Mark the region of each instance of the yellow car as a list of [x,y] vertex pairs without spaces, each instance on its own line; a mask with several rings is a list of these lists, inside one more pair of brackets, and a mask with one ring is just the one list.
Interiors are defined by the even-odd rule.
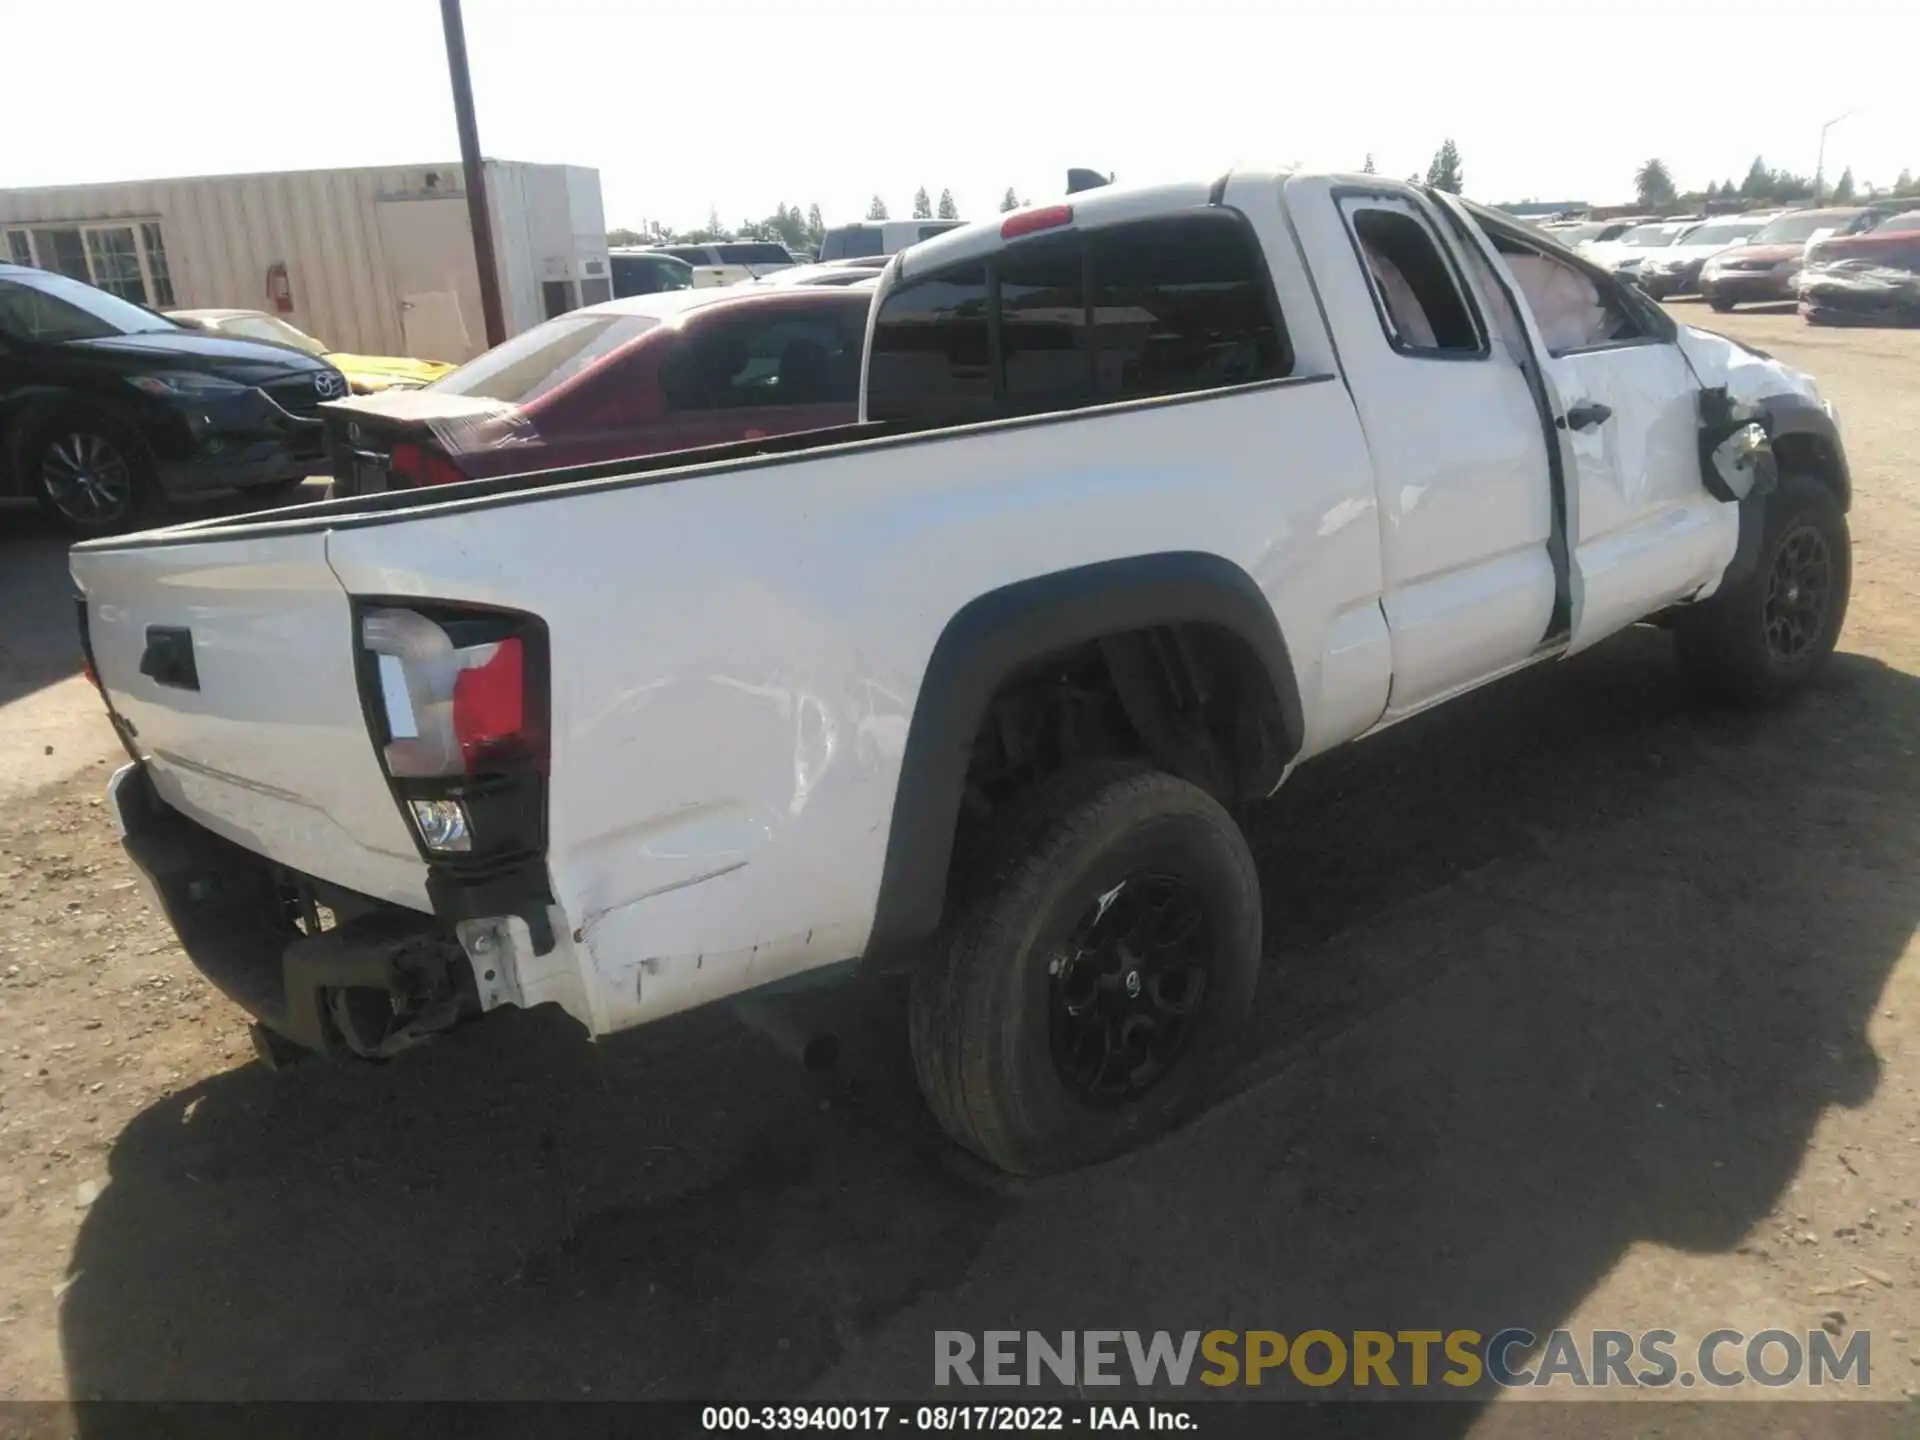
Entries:
[[274,315],[259,311],[238,309],[197,309],[168,311],[168,317],[191,328],[286,345],[323,358],[344,374],[354,394],[369,394],[387,390],[420,388],[455,368],[452,364],[404,357],[372,356],[332,352],[321,342]]

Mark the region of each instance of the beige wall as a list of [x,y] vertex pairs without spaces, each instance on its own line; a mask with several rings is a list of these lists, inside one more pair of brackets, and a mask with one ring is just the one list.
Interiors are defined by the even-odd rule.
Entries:
[[[461,168],[450,164],[214,177],[0,191],[0,226],[121,219],[160,221],[178,308],[227,307],[272,310],[265,286],[270,265],[287,265],[295,306],[288,319],[340,351],[404,354],[399,305],[375,210],[380,200],[464,195]],[[592,184],[597,209],[597,172],[577,168],[489,162],[489,185],[508,330],[516,333],[542,318],[539,283],[554,249],[545,232],[570,235],[579,205],[561,175]],[[478,313],[467,321],[477,351],[484,345],[484,325]],[[472,268],[471,255],[448,259]],[[604,236],[593,237],[604,258]]]

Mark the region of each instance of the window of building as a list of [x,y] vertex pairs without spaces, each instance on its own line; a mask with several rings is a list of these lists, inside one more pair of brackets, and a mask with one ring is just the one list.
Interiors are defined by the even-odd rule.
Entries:
[[906,282],[889,293],[875,322],[868,376],[868,418],[941,424],[1110,400],[1137,399],[1285,377],[1293,361],[1271,294],[1263,256],[1244,219],[1230,210],[1210,209],[1012,245],[986,262],[973,261]]
[[1361,200],[1343,206],[1378,306],[1381,322],[1390,344],[1402,353],[1420,356],[1479,356],[1487,352],[1478,322],[1439,243],[1426,226],[1407,210]]
[[35,267],[87,283],[118,297],[155,308],[167,308],[177,302],[159,222],[153,221],[24,226],[7,229],[0,259]]
[[161,226],[156,222],[147,221],[140,225],[141,244],[145,259],[152,305],[157,308],[166,308],[175,304],[175,296],[161,233]]
[[91,283],[111,294],[138,304],[148,304],[148,293],[133,226],[91,227],[84,232]]
[[87,253],[80,228],[38,228],[34,234],[37,263],[40,268],[85,282],[91,282]]

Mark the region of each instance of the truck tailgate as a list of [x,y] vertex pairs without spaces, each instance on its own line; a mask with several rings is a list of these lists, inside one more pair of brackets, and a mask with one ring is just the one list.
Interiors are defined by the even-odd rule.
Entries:
[[361,705],[349,600],[327,562],[324,532],[138,548],[75,549],[70,565],[84,595],[96,672],[113,709],[125,720],[161,799],[214,832],[296,870],[380,899],[427,910],[426,873],[379,764]]

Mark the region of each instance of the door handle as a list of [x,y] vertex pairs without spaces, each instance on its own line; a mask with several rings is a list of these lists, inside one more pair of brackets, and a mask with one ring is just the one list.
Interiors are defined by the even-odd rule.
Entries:
[[148,626],[146,633],[146,642],[139,668],[140,673],[152,679],[157,685],[197,692],[200,687],[190,630],[183,627]]
[[1560,422],[1561,429],[1582,430],[1592,428],[1610,419],[1612,414],[1609,406],[1595,402],[1581,402],[1569,408]]

